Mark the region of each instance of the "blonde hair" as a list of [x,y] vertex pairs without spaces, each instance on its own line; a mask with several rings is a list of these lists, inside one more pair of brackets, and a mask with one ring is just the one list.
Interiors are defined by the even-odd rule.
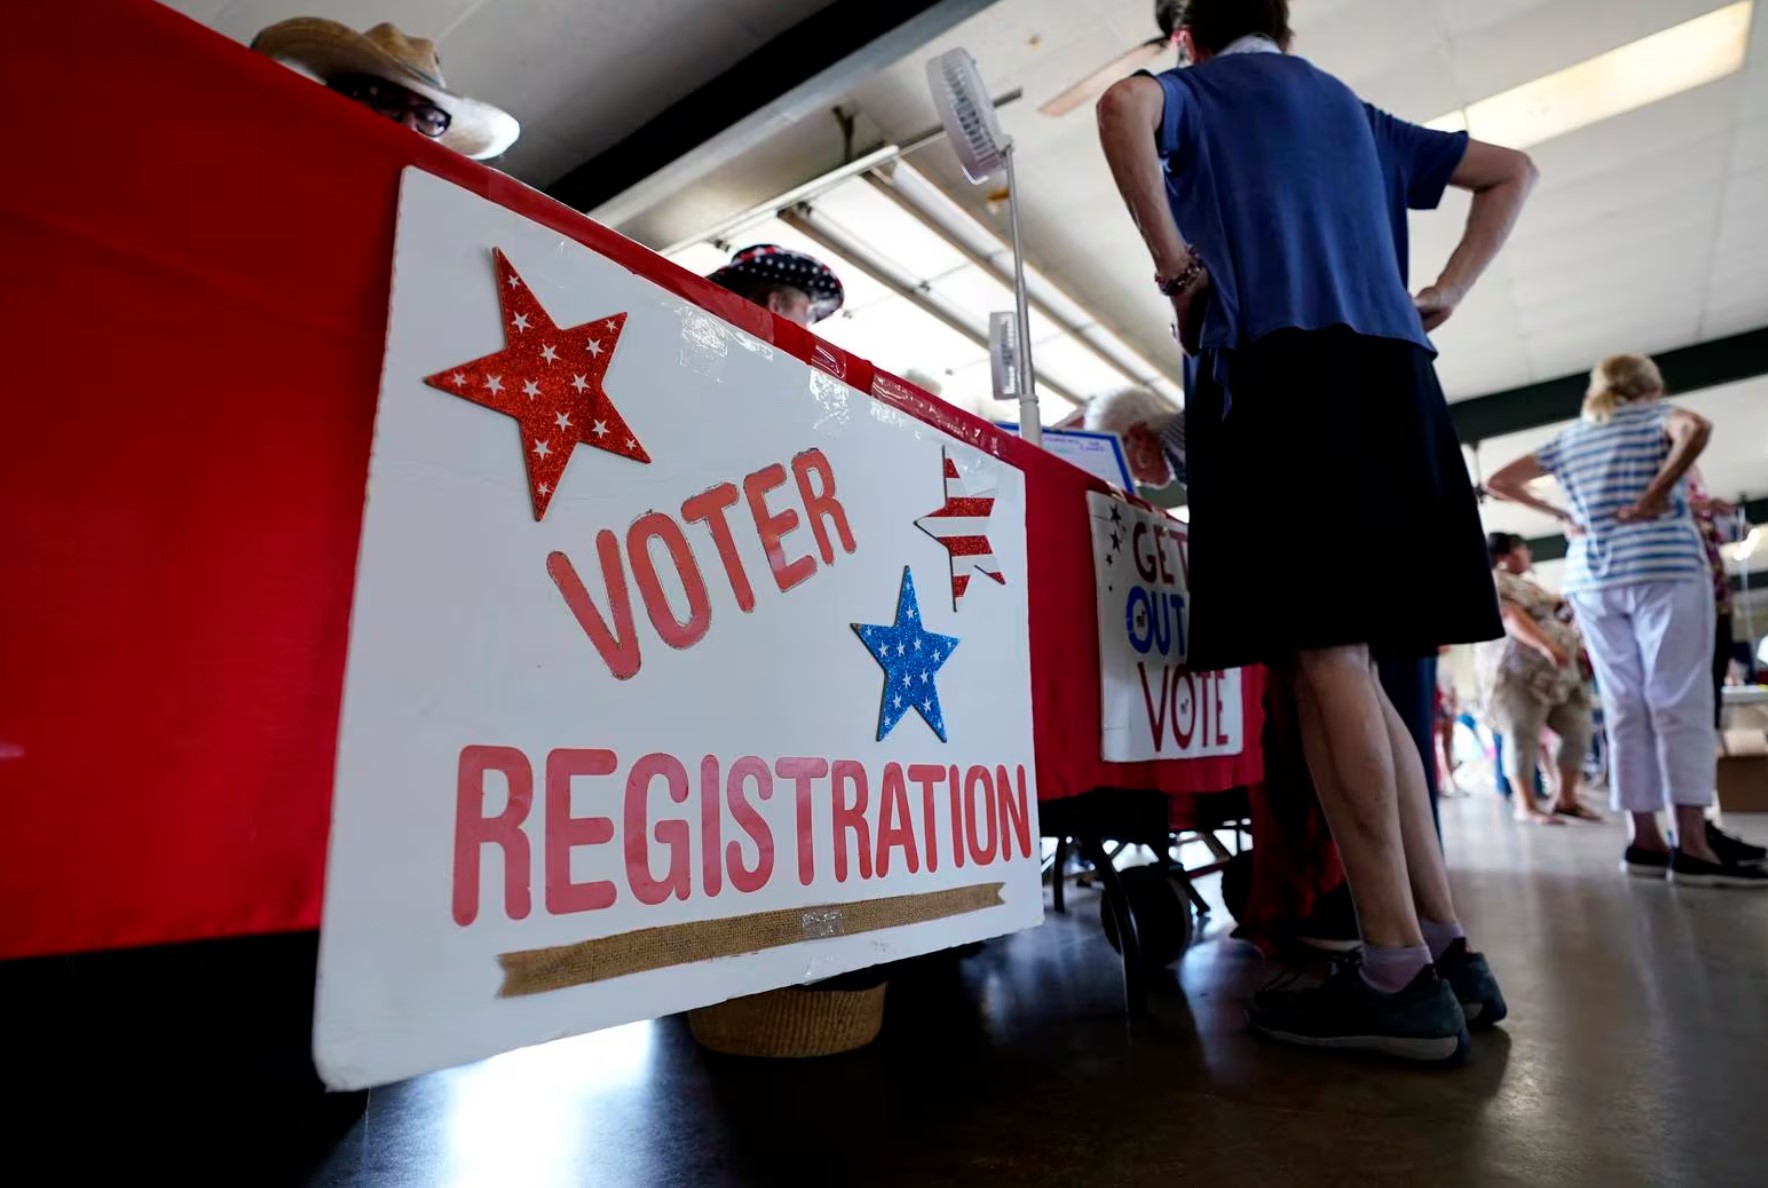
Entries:
[[1600,423],[1609,422],[1617,408],[1662,394],[1664,386],[1662,374],[1650,356],[1638,354],[1619,354],[1605,358],[1591,370],[1589,386],[1582,406],[1582,416],[1589,422]]

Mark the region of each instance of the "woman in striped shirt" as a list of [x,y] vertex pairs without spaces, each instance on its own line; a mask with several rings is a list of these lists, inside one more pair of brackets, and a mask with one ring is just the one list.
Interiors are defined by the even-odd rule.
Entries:
[[[1691,510],[1685,477],[1710,436],[1710,422],[1692,412],[1663,403],[1663,378],[1651,359],[1637,354],[1607,357],[1593,370],[1582,418],[1542,449],[1499,470],[1487,484],[1493,495],[1527,505],[1564,521],[1571,541],[1563,589],[1579,620],[1596,676],[1613,756],[1611,786],[1614,809],[1628,813],[1632,835],[1621,865],[1627,873],[1690,885],[1768,887],[1768,871],[1716,851],[1704,812],[1713,803],[1716,780],[1712,690],[1708,675],[1714,637],[1714,608],[1704,547]],[[1561,509],[1530,494],[1527,484],[1549,474],[1558,480],[1571,509]],[[1659,828],[1657,812],[1668,805],[1676,814],[1676,848],[1672,850]]]

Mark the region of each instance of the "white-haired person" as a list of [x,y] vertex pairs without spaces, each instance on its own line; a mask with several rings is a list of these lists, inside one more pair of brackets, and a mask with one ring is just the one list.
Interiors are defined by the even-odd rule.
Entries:
[[1159,488],[1185,480],[1185,419],[1183,410],[1150,389],[1132,386],[1093,399],[1086,407],[1084,424],[1088,430],[1114,433],[1122,439],[1131,475],[1140,485]]
[[[1768,870],[1748,859],[1760,851],[1717,830],[1705,817],[1715,798],[1716,761],[1710,669],[1714,634],[1714,602],[1706,553],[1691,505],[1685,477],[1708,442],[1712,427],[1704,417],[1663,402],[1664,379],[1652,359],[1625,353],[1604,359],[1593,369],[1580,420],[1539,450],[1500,469],[1487,483],[1492,494],[1544,512],[1565,523],[1570,539],[1563,589],[1580,623],[1595,674],[1612,753],[1610,784],[1613,808],[1628,813],[1631,839],[1620,865],[1628,874],[1695,886],[1768,888]],[[1528,484],[1550,475],[1559,481],[1570,510],[1534,496]],[[1660,830],[1657,813],[1667,806],[1675,812],[1675,848]]]

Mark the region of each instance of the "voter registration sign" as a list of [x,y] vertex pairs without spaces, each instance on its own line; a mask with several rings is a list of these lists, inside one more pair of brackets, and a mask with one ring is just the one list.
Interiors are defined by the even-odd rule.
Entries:
[[1025,496],[1021,472],[748,334],[578,242],[418,170],[402,181],[386,350],[351,628],[321,943],[314,1054],[327,1084],[340,1089],[378,1084],[541,1041],[829,976],[1034,925],[1042,920],[1027,618]]
[[1189,644],[1188,545],[1185,525],[1148,506],[1108,493],[1087,493],[1094,557],[1102,703],[1101,757],[1123,762],[1239,754],[1244,744],[1241,671],[1191,672],[1184,666]]

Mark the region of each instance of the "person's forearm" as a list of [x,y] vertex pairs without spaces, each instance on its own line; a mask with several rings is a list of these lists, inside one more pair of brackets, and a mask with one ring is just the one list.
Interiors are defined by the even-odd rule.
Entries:
[[1648,503],[1664,499],[1679,480],[1687,473],[1706,446],[1710,436],[1710,425],[1703,421],[1675,440],[1658,473],[1647,487],[1640,501]]
[[1153,259],[1158,275],[1175,276],[1191,262],[1190,254],[1173,219],[1166,199],[1164,171],[1156,147],[1156,133],[1164,102],[1158,84],[1149,79],[1130,79],[1114,86],[1098,103],[1098,119],[1102,146],[1115,183]]
[[1509,482],[1496,475],[1486,483],[1487,491],[1500,500],[1517,503],[1548,515],[1563,523],[1575,523],[1575,518],[1567,511],[1535,496],[1529,490],[1527,484]]
[[1515,177],[1475,192],[1464,233],[1436,283],[1438,288],[1450,288],[1465,294],[1489,266],[1511,233],[1536,178],[1531,167]]
[[1507,606],[1502,609],[1502,618],[1507,634],[1524,645],[1546,654],[1556,650],[1551,642],[1532,619],[1525,613],[1513,607]]

